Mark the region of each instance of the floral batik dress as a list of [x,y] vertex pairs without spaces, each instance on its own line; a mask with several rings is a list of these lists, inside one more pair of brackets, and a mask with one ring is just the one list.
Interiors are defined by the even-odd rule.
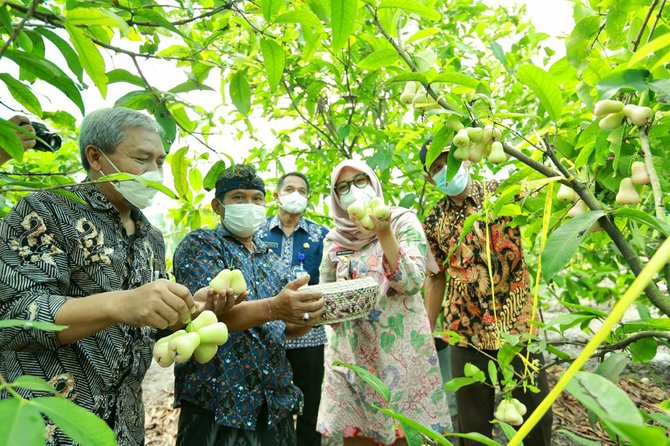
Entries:
[[378,280],[380,287],[380,295],[375,308],[367,317],[332,325],[333,333],[325,355],[325,374],[317,428],[326,437],[338,440],[344,437],[368,438],[378,444],[392,444],[402,435],[397,429],[393,419],[375,409],[371,405],[386,406],[381,396],[346,367],[332,365],[336,360],[365,368],[383,380],[391,390],[391,408],[439,432],[450,431],[450,419],[442,384],[438,360],[421,294],[425,273],[426,239],[419,221],[412,212],[405,212],[391,222],[400,247],[398,264],[395,270],[390,269],[378,239],[356,252],[326,239],[320,273],[320,283],[370,276]]

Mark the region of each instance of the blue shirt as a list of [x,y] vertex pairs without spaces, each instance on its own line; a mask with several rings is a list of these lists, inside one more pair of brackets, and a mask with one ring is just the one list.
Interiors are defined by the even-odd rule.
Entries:
[[[260,229],[258,233],[259,237],[263,239],[267,247],[280,256],[284,265],[294,271],[300,266],[299,253],[304,255],[303,267],[310,275],[309,285],[319,284],[319,269],[322,258],[323,248],[323,241],[329,230],[305,218],[301,217],[294,231],[290,236],[286,236],[282,229],[280,220],[278,216],[273,216],[267,220],[265,226]],[[288,340],[285,347],[289,349],[319,346],[326,343],[325,327],[321,326],[313,329],[300,338]]]
[[[285,323],[281,321],[272,321],[259,326],[239,332],[231,332],[227,343],[220,347],[215,357],[207,364],[200,364],[193,360],[175,366],[175,405],[179,407],[180,401],[185,400],[215,413],[216,422],[221,425],[239,429],[254,430],[262,405],[266,402],[268,409],[268,428],[301,410],[302,395],[300,391],[292,382],[292,373],[284,351],[285,335]],[[177,248],[174,257],[174,274],[177,281],[189,288],[192,293],[204,286],[224,268],[236,268],[242,271],[249,289],[249,300],[265,299],[278,294],[290,278],[290,271],[283,267],[277,256],[266,248],[258,237],[254,235],[255,252],[251,253],[226,229],[220,225],[213,229],[199,229],[187,235]]]

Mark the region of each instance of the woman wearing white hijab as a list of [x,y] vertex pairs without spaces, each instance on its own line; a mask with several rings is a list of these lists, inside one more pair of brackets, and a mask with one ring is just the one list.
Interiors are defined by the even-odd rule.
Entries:
[[353,279],[365,276],[375,277],[380,285],[380,295],[376,306],[368,317],[331,325],[334,332],[326,349],[326,368],[319,414],[318,428],[324,436],[342,440],[345,446],[364,445],[406,445],[404,435],[391,418],[371,407],[371,403],[384,407],[385,403],[377,393],[347,368],[333,365],[334,360],[350,363],[367,369],[383,380],[391,390],[391,407],[408,417],[441,432],[451,431],[450,420],[437,357],[421,293],[424,280],[427,246],[422,227],[414,213],[407,209],[394,207],[387,219],[371,218],[376,226],[368,231],[347,213],[348,206],[358,199],[367,201],[374,197],[384,198],[380,183],[374,172],[363,161],[345,160],[335,167],[331,176],[331,198],[335,227],[326,237],[320,275],[320,283]]

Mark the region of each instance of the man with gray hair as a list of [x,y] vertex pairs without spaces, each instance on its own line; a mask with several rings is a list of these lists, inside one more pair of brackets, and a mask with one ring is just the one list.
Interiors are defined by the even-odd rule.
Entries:
[[[48,191],[35,192],[22,199],[0,223],[0,319],[48,322],[69,327],[59,332],[42,331],[29,327],[0,329],[0,374],[11,382],[23,374],[35,375],[47,380],[62,394],[106,421],[115,432],[119,445],[138,445],[144,442],[144,417],[141,393],[141,382],[151,362],[151,351],[156,330],[179,326],[189,320],[194,298],[186,287],[166,280],[163,238],[159,230],[151,225],[140,210],[151,203],[155,190],[138,181],[96,182],[102,176],[123,172],[160,182],[165,155],[156,122],[142,113],[124,108],[99,109],[86,116],[81,126],[80,147],[82,163],[88,173],[88,179],[70,189],[72,197]],[[47,445],[60,445],[73,443],[60,430],[47,426]],[[200,289],[195,299],[219,298],[210,289]],[[16,388],[25,398],[33,398],[44,393]],[[0,392],[0,400],[10,396]]]

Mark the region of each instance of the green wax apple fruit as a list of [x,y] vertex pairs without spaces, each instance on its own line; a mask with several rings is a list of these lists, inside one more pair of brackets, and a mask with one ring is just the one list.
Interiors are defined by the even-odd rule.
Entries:
[[200,342],[204,344],[209,344],[222,345],[227,342],[228,338],[228,332],[226,324],[222,322],[218,322],[218,323],[201,328],[197,333],[200,337]]

